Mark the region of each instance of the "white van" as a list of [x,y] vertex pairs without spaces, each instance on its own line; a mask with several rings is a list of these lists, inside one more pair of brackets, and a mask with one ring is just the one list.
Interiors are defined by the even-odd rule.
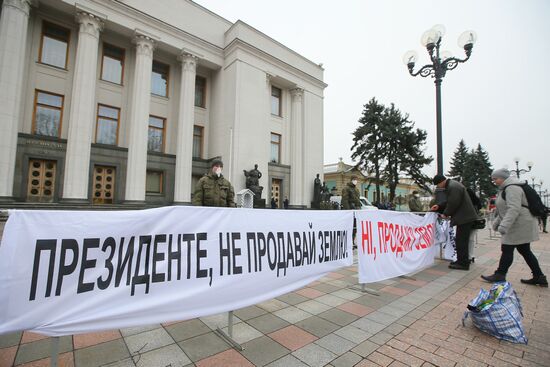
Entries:
[[[361,204],[361,210],[378,210],[378,208],[371,203],[366,197],[362,196],[359,197]],[[339,196],[332,196],[330,197],[330,201],[337,204],[340,209],[341,207],[341,203],[342,197],[338,195]]]

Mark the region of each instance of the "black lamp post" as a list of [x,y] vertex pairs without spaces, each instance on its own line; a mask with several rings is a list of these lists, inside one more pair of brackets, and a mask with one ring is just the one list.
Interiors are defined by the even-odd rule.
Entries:
[[441,83],[447,71],[455,69],[459,63],[464,63],[469,59],[474,45],[477,39],[477,34],[473,31],[466,31],[462,33],[458,40],[459,47],[463,48],[465,52],[466,58],[462,59],[453,57],[448,51],[440,51],[442,37],[445,33],[445,29],[443,25],[436,25],[423,34],[421,38],[421,44],[427,49],[431,63],[423,66],[416,72],[413,71],[417,58],[417,51],[408,51],[404,56],[403,60],[412,76],[419,76],[426,77],[430,76],[435,79],[436,93],[436,113],[437,135],[437,174],[443,174],[442,122],[441,105]]
[[527,162],[528,169],[520,169],[519,167],[519,163],[520,159],[518,158],[514,158],[515,164],[516,164],[516,168],[515,170],[513,169],[509,171],[511,172],[515,172],[518,179],[519,179],[521,174],[530,172],[533,166],[533,162]]

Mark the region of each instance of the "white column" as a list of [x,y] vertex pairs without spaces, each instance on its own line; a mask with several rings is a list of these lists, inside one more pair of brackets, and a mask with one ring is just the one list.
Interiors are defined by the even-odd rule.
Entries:
[[291,169],[290,200],[290,205],[296,205],[300,206],[304,205],[302,185],[303,179],[303,138],[303,89],[299,88],[295,88],[290,91],[292,100],[291,107],[291,119],[290,123],[291,127],[291,155],[290,159]]
[[0,197],[12,198],[13,192],[13,186],[19,117],[20,105],[22,90],[24,66],[26,64],[25,53],[30,5],[28,0],[3,0],[0,22]]
[[73,81],[69,119],[68,137],[64,175],[64,183],[62,196],[64,200],[88,200],[88,187],[90,154],[95,118],[95,97],[96,87],[99,35],[104,23],[95,15],[84,12],[78,12],[76,18],[79,24],[79,30]]
[[181,62],[180,96],[179,103],[179,113],[177,125],[176,167],[175,168],[175,183],[174,202],[179,203],[189,203],[191,200],[192,158],[194,115],[195,81],[196,73],[197,57],[186,52],[182,52],[179,58]]
[[147,150],[149,117],[151,93],[151,79],[154,41],[149,37],[144,35],[136,34],[134,41],[136,45],[136,62],[132,89],[130,99],[129,124],[130,122],[128,157],[127,168],[125,201],[145,201],[145,195],[146,172],[147,162]]

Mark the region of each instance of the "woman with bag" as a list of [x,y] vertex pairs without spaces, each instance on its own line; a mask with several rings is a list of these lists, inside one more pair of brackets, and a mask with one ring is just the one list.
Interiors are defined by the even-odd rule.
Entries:
[[523,256],[533,275],[532,279],[521,279],[521,283],[548,287],[548,282],[540,267],[537,259],[530,249],[530,243],[539,239],[537,224],[537,220],[529,210],[526,196],[521,186],[522,182],[518,179],[511,177],[508,168],[494,170],[491,176],[494,183],[499,189],[496,201],[496,213],[492,228],[501,234],[501,255],[498,268],[493,275],[482,275],[481,278],[488,282],[498,282],[505,281],[507,272],[513,261],[514,248]]

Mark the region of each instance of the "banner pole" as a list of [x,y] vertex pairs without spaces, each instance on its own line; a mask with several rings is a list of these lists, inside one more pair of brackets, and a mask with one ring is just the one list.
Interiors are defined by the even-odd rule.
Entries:
[[51,344],[51,350],[50,367],[57,367],[58,365],[59,345],[60,337],[52,337]]
[[235,348],[239,350],[239,351],[243,351],[244,349],[240,344],[233,339],[233,311],[229,311],[228,314],[228,333],[226,333],[218,326],[215,332],[227,342]]
[[228,314],[228,334],[232,339],[233,337],[233,311],[229,311]]
[[355,285],[351,287],[351,289],[358,290],[359,290],[364,293],[367,293],[372,295],[379,296],[380,294],[379,292],[373,289],[369,288],[366,287],[365,283],[361,283],[361,287],[360,288]]

